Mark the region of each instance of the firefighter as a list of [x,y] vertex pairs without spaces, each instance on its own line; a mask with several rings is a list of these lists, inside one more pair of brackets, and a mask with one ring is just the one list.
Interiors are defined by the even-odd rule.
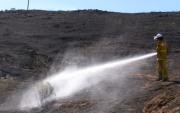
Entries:
[[160,34],[158,34],[155,36],[154,37],[155,40],[157,40],[157,44],[156,48],[157,54],[158,70],[158,77],[157,81],[160,81],[161,80],[165,82],[165,81],[169,81],[168,75],[167,73],[166,62],[168,50],[168,47],[164,38],[162,34],[158,33]]

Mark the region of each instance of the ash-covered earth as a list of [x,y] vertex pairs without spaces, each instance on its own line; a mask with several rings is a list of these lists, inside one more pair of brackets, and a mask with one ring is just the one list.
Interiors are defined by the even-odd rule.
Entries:
[[[12,11],[0,12],[0,112],[3,113],[180,113],[180,61],[179,59],[180,55],[180,12],[158,12],[131,14],[110,12],[95,10],[61,11],[40,11],[36,10],[28,11]],[[152,57],[135,63],[129,64],[123,68],[116,67],[115,71],[111,70],[101,81],[74,94],[68,97],[51,101],[38,108],[34,108],[30,110],[24,110],[14,109],[14,106],[18,106],[15,100],[22,100],[21,93],[23,91],[36,82],[45,78],[54,72],[63,70],[69,67],[77,66],[81,68],[91,65],[104,63],[115,60],[129,58],[132,56],[141,55],[155,52],[156,41],[152,37],[158,33],[162,33],[165,36],[170,49],[168,56],[167,64],[170,81],[166,82],[156,81],[157,77],[156,70],[156,57]],[[99,76],[97,79],[101,79]]]

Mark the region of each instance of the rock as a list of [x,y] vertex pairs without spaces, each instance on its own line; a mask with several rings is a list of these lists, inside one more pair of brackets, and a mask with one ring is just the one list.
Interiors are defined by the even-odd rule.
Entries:
[[4,81],[5,79],[5,77],[1,77],[1,80]]
[[10,77],[10,75],[8,74],[6,74],[6,79],[9,79]]
[[12,81],[14,81],[14,77],[10,76],[9,80],[10,79]]
[[33,17],[35,15],[29,14],[27,14],[27,17]]

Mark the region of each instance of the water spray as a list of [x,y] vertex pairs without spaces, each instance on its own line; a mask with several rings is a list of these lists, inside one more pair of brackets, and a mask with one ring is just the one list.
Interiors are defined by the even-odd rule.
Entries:
[[103,64],[92,66],[83,69],[73,70],[75,71],[67,70],[66,70],[62,72],[57,73],[45,79],[44,81],[48,82],[54,87],[56,96],[55,98],[62,98],[67,97],[74,94],[74,93],[78,92],[78,91],[90,86],[91,84],[86,83],[85,85],[84,82],[84,81],[88,81],[86,80],[93,77],[96,77],[96,73],[99,73],[108,69],[109,69],[126,65],[133,62],[145,59],[156,55],[156,53],[150,53],[150,54],[139,56],[134,57],[132,58],[121,60],[114,61]]
[[[158,53],[151,53],[149,54],[143,55],[121,60],[118,60],[110,62],[104,64],[96,65],[85,68],[73,70],[69,70],[69,69],[55,73],[42,81],[39,81],[43,83],[43,84],[38,87],[41,92],[46,92],[50,90],[52,90],[47,88],[51,88],[54,90],[50,92],[54,94],[55,95],[50,95],[48,92],[48,97],[46,94],[42,94],[37,91],[37,89],[35,90],[34,86],[27,90],[23,96],[19,106],[22,109],[30,108],[29,109],[36,107],[40,107],[42,104],[52,100],[59,99],[57,100],[61,99],[66,98],[73,95],[81,90],[91,86],[103,80],[101,79],[99,79],[95,81],[94,83],[90,82],[88,82],[89,79],[94,78],[96,79],[97,77],[99,78],[99,76],[103,76],[103,74],[97,76],[97,73],[105,72],[106,70],[111,69],[111,70],[116,67],[121,68],[119,67],[124,66],[133,62],[141,60],[155,56]],[[47,98],[43,98],[44,100],[41,99],[42,95]],[[31,93],[36,92],[36,95]],[[42,86],[43,90],[43,91],[40,89]],[[42,85],[45,83],[47,85]],[[47,86],[48,87],[43,87],[45,86]]]

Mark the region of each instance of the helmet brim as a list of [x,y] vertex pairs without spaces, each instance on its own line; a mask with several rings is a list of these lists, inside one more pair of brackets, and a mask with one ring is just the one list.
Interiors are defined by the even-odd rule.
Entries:
[[154,36],[154,40],[162,40],[164,38],[162,37]]
[[154,40],[157,40],[159,38],[156,36],[154,36]]

